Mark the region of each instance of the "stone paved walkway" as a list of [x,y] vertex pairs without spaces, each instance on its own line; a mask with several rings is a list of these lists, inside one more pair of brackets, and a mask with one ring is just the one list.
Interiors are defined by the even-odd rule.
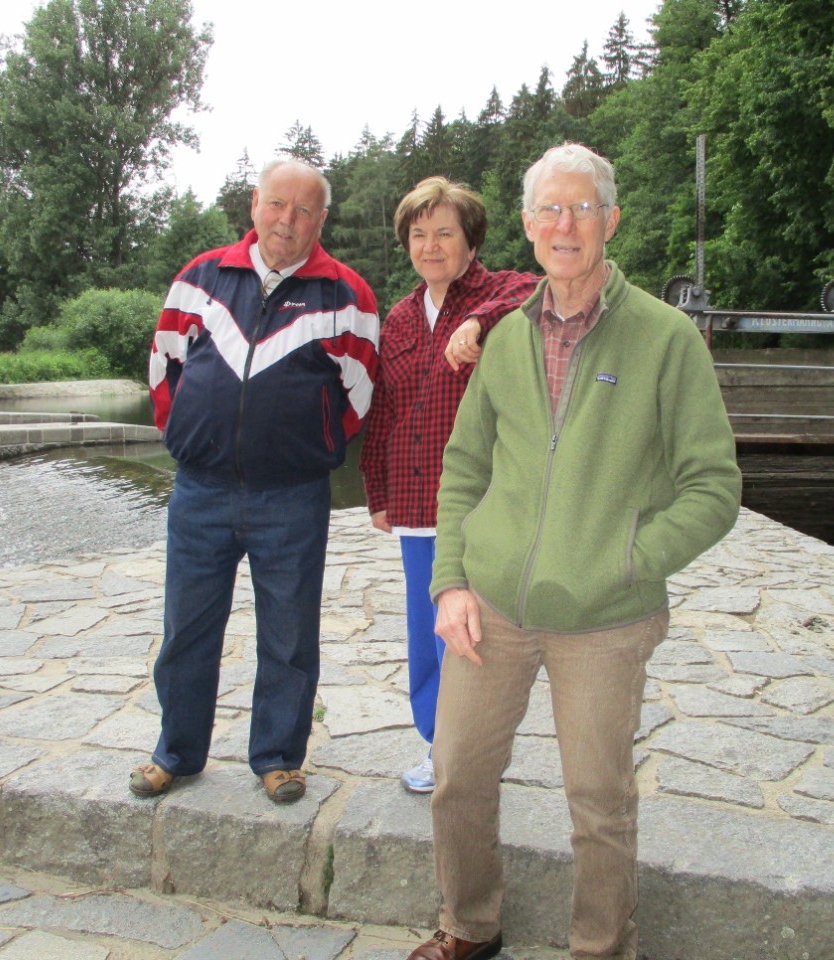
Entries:
[[[252,592],[246,572],[239,579],[224,657],[212,760],[202,776],[179,782],[162,800],[137,801],[126,792],[128,770],[154,745],[159,711],[148,673],[160,641],[163,547],[79,557],[67,562],[0,569],[0,822],[8,886],[0,890],[0,958],[77,956],[43,936],[73,943],[87,924],[113,938],[111,957],[234,957],[389,960],[407,955],[408,944],[360,946],[355,934],[371,925],[394,930],[432,928],[436,911],[427,798],[408,795],[398,786],[399,773],[421,758],[423,746],[410,724],[403,631],[404,590],[397,543],[372,529],[363,509],[334,512],[325,589],[319,707],[308,759],[308,795],[285,811],[268,802],[245,762],[254,656]],[[744,510],[729,538],[672,580],[672,631],[651,662],[637,754],[641,792],[641,948],[651,960],[831,960],[834,907],[834,548]],[[559,951],[534,952],[532,944],[565,945],[570,879],[569,830],[545,677],[539,678],[521,728],[502,796],[502,824],[506,853],[505,957],[562,957]],[[282,941],[269,922],[246,929],[245,943],[278,943],[279,952],[228,944],[237,923],[184,917],[181,944],[148,944],[148,922],[132,918],[150,902],[157,909],[180,909],[183,897],[237,904],[245,917],[275,910],[336,938],[326,949]],[[43,900],[39,886],[17,878],[22,870],[100,891],[73,900]],[[124,916],[115,934],[78,916]],[[18,887],[33,894],[20,900],[8,891]]]

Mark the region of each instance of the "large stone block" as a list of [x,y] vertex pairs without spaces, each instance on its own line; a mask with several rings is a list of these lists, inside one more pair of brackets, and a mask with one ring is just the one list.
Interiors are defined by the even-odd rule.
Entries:
[[153,887],[159,891],[230,900],[241,899],[249,904],[279,910],[296,910],[299,906],[301,877],[306,868],[309,838],[322,803],[338,788],[339,782],[323,776],[308,776],[306,796],[294,804],[276,804],[267,797],[260,780],[243,763],[209,767],[201,776],[173,788],[159,806],[154,827]]
[[0,798],[1,849],[4,862],[67,877],[86,883],[133,888],[150,884],[152,823],[156,801],[141,801],[131,797],[127,788],[130,768],[144,758],[123,752],[86,751],[80,750],[64,757],[33,763],[5,781]]

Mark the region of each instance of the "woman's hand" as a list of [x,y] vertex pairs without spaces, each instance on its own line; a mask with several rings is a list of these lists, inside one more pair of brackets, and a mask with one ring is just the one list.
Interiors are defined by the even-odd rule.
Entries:
[[392,528],[387,519],[387,510],[383,510],[371,514],[372,523],[374,527],[384,532],[388,533],[392,533]]
[[462,323],[452,335],[444,353],[445,358],[455,371],[459,370],[462,363],[475,363],[482,352],[478,342],[481,332],[480,325],[476,317],[469,317]]

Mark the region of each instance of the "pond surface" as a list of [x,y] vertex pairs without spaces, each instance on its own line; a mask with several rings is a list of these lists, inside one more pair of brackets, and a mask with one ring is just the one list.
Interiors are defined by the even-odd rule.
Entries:
[[[174,462],[160,442],[123,445],[63,448],[0,462],[0,566],[62,559],[85,553],[117,549],[140,549],[165,539],[166,507],[173,481]],[[834,457],[742,454],[738,459],[744,476],[743,505],[792,527],[834,545]],[[136,397],[62,398],[1,402],[0,410],[91,413],[116,422],[152,424],[150,402],[143,394]],[[357,468],[360,443],[350,445],[347,463],[332,475],[333,509],[361,506],[365,503],[361,477]]]

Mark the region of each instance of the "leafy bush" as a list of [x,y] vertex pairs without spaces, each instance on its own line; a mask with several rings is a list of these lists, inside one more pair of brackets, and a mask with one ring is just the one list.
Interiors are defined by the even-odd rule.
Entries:
[[146,380],[149,354],[161,305],[161,298],[156,294],[144,290],[90,289],[73,300],[65,301],[61,307],[57,323],[66,332],[68,347],[73,350],[96,349],[105,357],[114,377],[126,377],[142,381]]
[[68,333],[64,328],[51,324],[46,326],[33,327],[27,330],[18,352],[23,353],[31,353],[37,351],[55,351],[64,352],[69,349],[69,338]]
[[105,357],[94,348],[81,351],[67,352],[42,350],[15,354],[7,353],[0,354],[0,383],[25,383],[112,378],[113,373]]

